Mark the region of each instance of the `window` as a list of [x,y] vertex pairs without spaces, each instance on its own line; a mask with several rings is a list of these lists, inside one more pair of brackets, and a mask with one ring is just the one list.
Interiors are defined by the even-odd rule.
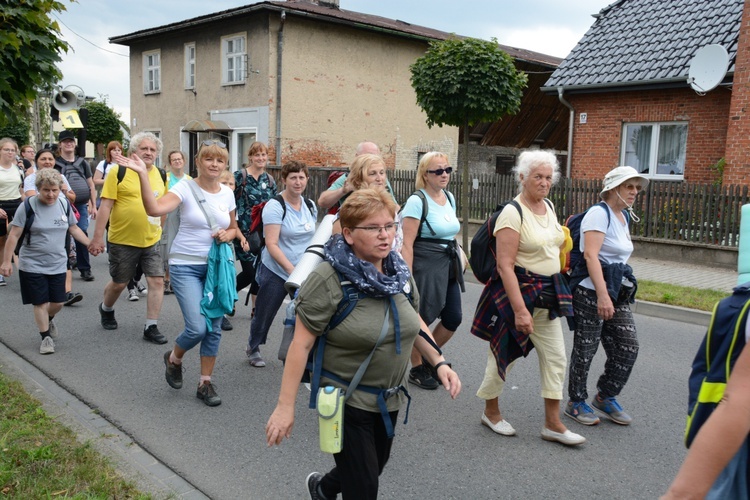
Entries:
[[246,38],[244,34],[239,35],[233,35],[222,38],[222,84],[240,84],[244,83],[245,76],[246,52]]
[[625,124],[623,130],[623,141],[621,149],[621,164],[632,166],[639,172],[655,178],[674,179],[682,179],[684,175],[688,127],[685,122],[667,122],[665,123],[649,123]]
[[512,169],[515,165],[516,161],[515,155],[496,155],[496,173],[502,175],[508,175],[512,173]]
[[154,93],[159,93],[161,88],[160,81],[160,51],[147,52],[143,54],[143,61],[144,69],[143,74],[144,92],[145,94]]
[[195,43],[185,45],[184,53],[185,61],[184,71],[185,79],[185,89],[195,89],[195,66],[196,52]]

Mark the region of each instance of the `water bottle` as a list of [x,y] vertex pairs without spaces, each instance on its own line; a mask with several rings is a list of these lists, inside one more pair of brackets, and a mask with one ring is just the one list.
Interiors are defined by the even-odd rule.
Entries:
[[292,298],[286,308],[282,338],[278,353],[278,359],[282,361],[286,360],[289,347],[293,339],[296,320],[296,311],[295,300]]
[[330,386],[326,386],[319,389],[317,399],[317,410],[319,418],[320,436],[320,445],[321,451],[334,454],[341,452],[343,444],[343,418],[344,394],[342,390],[338,388]]

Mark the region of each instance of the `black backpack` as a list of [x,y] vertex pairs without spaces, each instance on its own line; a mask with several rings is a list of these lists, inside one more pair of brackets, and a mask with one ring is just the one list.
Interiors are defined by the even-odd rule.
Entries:
[[[416,190],[411,196],[417,196],[421,201],[422,205],[422,209],[419,226],[418,227],[416,239],[422,238],[421,234],[423,225],[426,224],[432,236],[436,236],[436,233],[427,220],[428,210],[428,204],[424,192],[421,190]],[[447,199],[455,211],[455,202],[452,193],[444,189],[443,190]],[[402,211],[406,204],[401,207],[400,211]]]
[[[25,198],[23,205],[25,211],[26,217],[22,232],[18,239],[14,252],[17,256],[18,255],[23,244],[24,236],[26,239],[26,245],[30,245],[30,229],[35,219],[35,213],[30,202],[31,198],[35,198],[35,196]],[[66,221],[69,220],[71,209],[71,203],[66,199],[64,202],[62,198],[57,199],[64,209],[65,207]]]
[[[572,272],[576,267],[583,260],[583,256],[580,250],[580,227],[583,218],[588,211],[595,206],[600,206],[606,211],[609,226],[611,222],[611,215],[606,202],[602,201],[581,212],[568,217],[564,224],[569,230],[573,245],[569,255],[568,269]],[[628,212],[623,210],[627,223],[630,224],[630,217]]]
[[86,174],[87,167],[91,176],[89,164],[81,157],[76,157],[72,163],[60,157],[56,159],[55,169],[59,171],[67,180],[76,196],[76,204],[82,204],[88,202],[90,198],[90,190]]
[[[125,167],[118,166],[117,179],[117,184],[120,184],[123,180],[125,176],[128,169]],[[158,170],[166,189],[167,185],[167,174],[165,170],[159,167],[154,167]]]

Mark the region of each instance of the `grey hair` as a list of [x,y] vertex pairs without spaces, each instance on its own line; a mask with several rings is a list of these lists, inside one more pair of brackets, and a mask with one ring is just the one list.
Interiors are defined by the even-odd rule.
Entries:
[[559,163],[554,153],[549,150],[525,150],[519,155],[517,164],[512,169],[519,187],[519,192],[522,192],[522,177],[525,179],[529,177],[532,170],[537,167],[542,166],[552,167],[552,185],[555,185],[559,180],[561,175]]
[[43,169],[39,169],[36,173],[35,184],[37,192],[45,185],[52,186],[63,187],[63,180],[61,175],[56,169],[52,168],[45,168]]
[[[375,154],[380,156],[380,148],[374,142],[370,141],[364,141],[358,144],[355,152],[355,156],[359,156],[363,154]],[[377,153],[369,153],[367,150],[369,145],[373,145],[377,151]]]
[[156,146],[157,151],[156,154],[157,158],[161,154],[163,147],[163,143],[156,135],[151,132],[140,132],[131,137],[129,146],[129,150],[131,153],[136,152],[139,147],[141,142],[145,139],[152,141]]

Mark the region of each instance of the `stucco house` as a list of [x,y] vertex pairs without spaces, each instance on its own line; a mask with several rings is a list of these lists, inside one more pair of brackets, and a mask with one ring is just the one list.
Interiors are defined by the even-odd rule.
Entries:
[[[131,128],[133,133],[146,130],[159,134],[167,150],[180,148],[192,158],[202,140],[211,137],[222,138],[229,146],[231,167],[242,166],[249,144],[256,139],[270,145],[271,159],[277,163],[293,158],[305,161],[310,165],[338,166],[350,163],[356,144],[366,139],[377,142],[389,167],[415,169],[421,152],[443,150],[454,162],[458,151],[459,131],[456,127],[428,128],[411,86],[409,66],[427,50],[429,41],[448,38],[451,34],[405,22],[341,9],[338,0],[292,0],[284,1],[265,1],[111,38],[109,42],[130,47]],[[565,146],[566,141],[549,142],[556,136],[548,130],[540,137],[543,128],[567,127],[567,111],[555,98],[540,94],[536,85],[532,102],[538,120],[525,126],[524,135],[546,147]],[[553,70],[561,60],[525,50],[502,46],[522,67],[538,71]],[[494,171],[494,155],[486,158]]]
[[[750,37],[750,7],[742,0],[618,0],[599,12],[593,25],[543,86],[542,91],[559,97],[570,105],[573,119],[570,153],[573,178],[601,178],[606,171],[618,165],[629,164],[654,179],[708,183],[718,178],[715,167],[721,159],[725,160],[723,179],[724,184],[750,184]],[[720,44],[729,55],[726,74],[716,89],[698,93],[687,83],[691,62],[698,49],[711,44]]]

